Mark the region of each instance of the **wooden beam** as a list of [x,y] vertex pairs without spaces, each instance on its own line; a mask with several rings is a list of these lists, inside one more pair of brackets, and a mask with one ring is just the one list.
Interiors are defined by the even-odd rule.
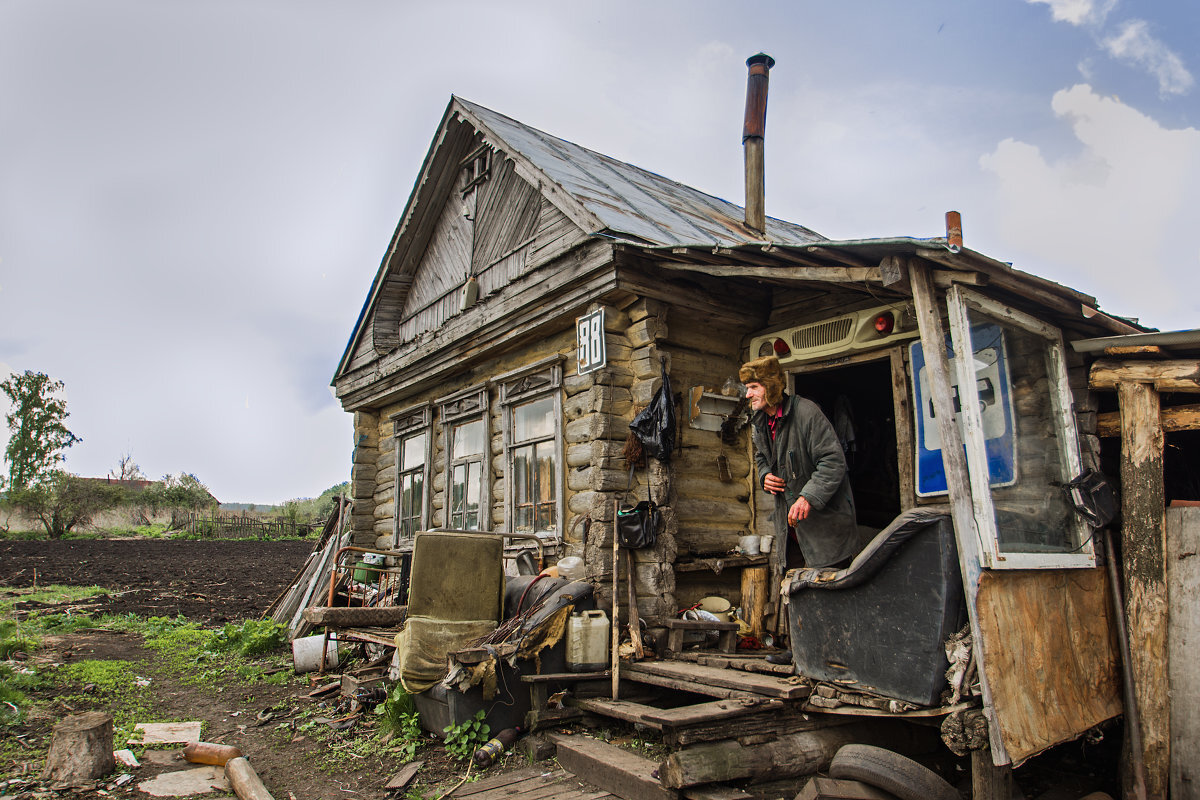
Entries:
[[1090,388],[1114,390],[1118,385],[1126,382],[1150,384],[1158,391],[1176,391],[1195,392],[1200,391],[1200,361],[1193,360],[1135,361],[1122,361],[1102,359],[1093,363],[1089,377]]
[[946,336],[929,267],[925,262],[913,258],[908,265],[909,279],[921,336],[931,394],[942,444],[942,458],[946,477],[966,602],[975,645],[974,650],[976,661],[980,666],[980,679],[993,759],[996,764],[1009,763],[998,720],[995,715],[987,676],[976,604],[981,568],[980,554],[981,546],[976,530],[967,466],[962,437],[955,416],[948,359],[945,346]]
[[1136,356],[1165,357],[1169,355],[1168,351],[1163,347],[1155,345],[1131,345],[1129,346],[1109,346],[1102,349],[1105,355],[1111,357]]
[[879,282],[881,279],[879,267],[819,267],[797,266],[755,266],[730,263],[733,259],[725,259],[726,263],[683,264],[672,262],[660,261],[656,265],[664,269],[679,271],[699,272],[719,277],[743,278],[773,280],[790,283],[805,282],[858,283],[870,281]]
[[[1160,424],[1164,433],[1168,433],[1191,430],[1200,430],[1200,404],[1190,404],[1160,409]],[[1106,412],[1097,414],[1097,435],[1103,437],[1115,437],[1121,434],[1121,417],[1120,412]]]
[[1147,797],[1153,800],[1166,798],[1169,766],[1170,699],[1162,659],[1167,650],[1167,602],[1165,564],[1165,494],[1163,480],[1163,434],[1159,419],[1159,393],[1147,383],[1123,382],[1117,385],[1121,418],[1122,547],[1126,604],[1134,686],[1140,713],[1143,750],[1147,779]]

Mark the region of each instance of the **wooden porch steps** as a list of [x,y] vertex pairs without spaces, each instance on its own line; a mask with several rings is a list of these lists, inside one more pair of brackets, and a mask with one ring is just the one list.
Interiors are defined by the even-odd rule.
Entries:
[[622,679],[666,687],[709,696],[725,698],[764,696],[784,700],[803,700],[811,694],[811,686],[797,682],[797,678],[738,671],[680,661],[644,661],[621,666],[620,674]]
[[516,800],[619,800],[616,796],[584,784],[574,775],[562,769],[545,770],[534,768],[525,768],[511,772],[484,778],[477,782],[462,785],[445,796],[449,798],[476,800],[503,800],[509,798]]
[[[581,734],[571,735],[553,733],[546,736],[556,746],[558,762],[562,767],[588,783],[626,800],[679,800],[679,791],[664,787],[655,775],[660,764],[618,747]],[[491,800],[482,797],[474,800]]]
[[728,699],[665,709],[640,703],[602,698],[576,699],[571,704],[584,711],[640,725],[659,731],[736,719],[754,713],[782,708],[783,701],[758,697]]

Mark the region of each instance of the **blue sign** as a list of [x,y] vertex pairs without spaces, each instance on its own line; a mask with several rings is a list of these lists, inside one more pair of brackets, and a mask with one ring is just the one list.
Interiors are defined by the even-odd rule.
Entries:
[[[985,324],[971,328],[976,385],[982,408],[983,431],[990,487],[1011,486],[1017,479],[1014,415],[1004,334],[999,325]],[[915,404],[916,438],[916,494],[921,497],[947,494],[947,484],[942,456],[942,443],[933,406],[922,343],[918,341],[909,346]],[[961,409],[956,362],[947,336],[947,353],[956,418],[962,431]]]

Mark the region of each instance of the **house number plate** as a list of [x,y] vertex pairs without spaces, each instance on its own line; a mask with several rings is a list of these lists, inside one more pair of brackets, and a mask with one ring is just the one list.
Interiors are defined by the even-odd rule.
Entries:
[[577,340],[577,365],[579,374],[586,374],[603,368],[606,364],[606,353],[604,329],[604,309],[600,308],[584,316],[577,318],[576,322]]

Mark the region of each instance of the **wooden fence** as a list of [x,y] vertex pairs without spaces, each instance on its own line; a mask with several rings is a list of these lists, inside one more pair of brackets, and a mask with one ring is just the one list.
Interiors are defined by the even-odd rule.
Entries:
[[193,512],[189,514],[185,530],[189,533],[204,538],[256,538],[263,539],[293,537],[305,537],[321,529],[324,523],[305,523],[286,520],[281,518],[271,519],[261,519],[254,517],[232,514],[224,515],[217,513],[208,514]]

